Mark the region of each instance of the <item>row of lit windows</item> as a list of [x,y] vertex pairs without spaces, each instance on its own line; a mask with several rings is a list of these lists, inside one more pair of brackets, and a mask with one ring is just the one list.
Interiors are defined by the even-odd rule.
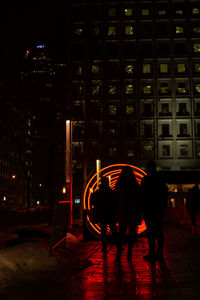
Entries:
[[[152,36],[153,30],[152,24],[147,22],[148,23],[141,23],[136,31],[136,24],[123,24],[121,30],[119,29],[119,25],[115,24],[108,24],[105,30],[105,34],[107,37],[116,39],[120,34],[120,37],[131,38],[136,38],[137,33],[143,38],[147,36]],[[156,28],[154,33],[156,37],[163,36],[168,37],[173,34],[177,37],[184,37],[185,34],[189,34],[189,37],[196,36],[200,35],[200,22],[192,23],[188,23],[188,25],[184,22],[173,23],[173,28],[171,23],[157,23]],[[73,34],[75,38],[83,39],[88,36],[88,32],[83,23],[78,25],[74,25]],[[102,38],[101,33],[102,35],[102,30],[101,26],[97,24],[92,24],[94,26],[90,27],[91,35],[94,37]]]
[[169,40],[157,40],[155,48],[152,41],[144,41],[140,42],[139,47],[136,47],[136,42],[125,42],[121,45],[116,41],[107,41],[104,47],[102,42],[94,42],[90,45],[86,45],[85,43],[73,43],[72,48],[72,59],[78,60],[85,59],[89,52],[90,58],[97,58],[101,59],[103,56],[113,58],[121,57],[128,58],[142,57],[147,58],[151,58],[155,55],[168,58],[172,56],[176,57],[192,55],[195,56],[200,56],[200,40],[191,41],[189,46],[187,40],[173,40],[173,43]]
[[175,18],[183,18],[187,16],[196,17],[200,17],[200,7],[199,2],[190,3],[189,7],[185,6],[184,2],[180,3],[173,3],[171,7],[165,3],[161,3],[157,4],[155,8],[150,4],[143,3],[139,3],[138,8],[133,5],[129,5],[120,7],[114,6],[105,6],[104,11],[102,5],[97,5],[95,6],[91,5],[88,10],[85,6],[74,6],[72,11],[73,19],[76,20],[82,20],[88,17],[95,19],[101,19],[103,15],[107,19],[112,19],[117,20],[120,18],[124,19],[128,19],[132,18],[136,16],[140,16],[140,18],[151,18],[155,17],[162,18],[167,18],[171,16]]
[[[117,143],[107,143],[104,149],[105,156],[109,158],[115,158],[121,155],[125,158],[130,159],[140,158],[145,159],[149,158],[155,159],[155,154],[156,156],[154,144],[148,141],[144,142],[140,141],[142,142],[136,144],[134,143],[125,143],[121,144]],[[196,159],[200,159],[200,143],[196,141],[194,152],[190,141],[158,141],[158,159],[193,159],[193,151]],[[81,142],[78,143],[74,142],[73,145],[73,158],[80,158],[83,154],[83,147],[81,147]],[[99,142],[90,142],[88,145],[88,149],[91,158],[97,154],[95,153],[99,153]],[[103,151],[101,146],[101,156]]]
[[[100,96],[104,93],[109,96],[115,97],[121,93],[124,95],[131,96],[129,95],[136,97],[137,95],[136,85],[135,82],[129,82],[123,84],[122,89],[120,87],[120,82],[113,82],[103,86],[103,82],[100,80],[92,80],[90,90],[90,95],[94,97]],[[187,79],[182,80],[178,78],[175,82],[175,86],[173,89],[169,80],[161,81],[157,81],[157,95],[170,96],[174,91],[178,95],[187,95],[190,93],[189,84],[189,80]],[[148,81],[140,81],[140,93],[145,96],[154,95],[154,84],[152,79]],[[85,97],[86,91],[84,84],[74,82],[73,86],[73,90],[72,97]],[[200,79],[198,79],[193,81],[193,92],[196,96],[200,95]]]
[[[137,138],[139,134],[140,138],[157,138],[161,139],[166,138],[172,139],[173,138],[192,138],[192,128],[190,120],[177,120],[174,122],[171,120],[158,120],[157,130],[155,131],[155,124],[153,120],[144,120],[140,122],[140,132],[137,132],[138,128],[136,121],[124,121],[123,119],[123,124],[116,121],[90,121],[89,126],[87,130],[87,134],[88,138],[97,139],[102,137],[115,138],[119,138],[123,133],[123,138]],[[73,128],[73,139],[79,139],[83,138],[85,130],[84,123],[78,121],[74,121]],[[200,120],[198,119],[194,121],[194,134],[196,138],[200,138]],[[158,136],[157,137],[155,133],[156,131]]]
[[[145,101],[141,101],[140,108],[141,109],[137,108],[137,102],[133,101],[124,102],[122,108],[120,103],[116,101],[112,101],[111,103],[104,104],[104,115],[110,118],[117,117],[122,114],[125,116],[135,117],[138,113],[142,117],[150,117],[150,118],[154,117],[154,109],[155,111],[153,100],[149,100]],[[158,117],[171,117],[174,113],[178,117],[186,117],[191,115],[191,107],[189,99],[176,99],[173,110],[172,99],[167,99],[165,100],[163,99],[158,102],[157,107]],[[101,102],[93,100],[88,105],[88,113],[91,118],[101,117],[103,112],[103,108]],[[82,101],[73,101],[73,116],[79,118],[83,117],[85,103]],[[200,116],[200,100],[194,102],[194,116]]]
[[[89,70],[91,75],[101,75],[103,70],[104,69],[105,74],[104,75],[117,77],[120,76],[120,71],[124,75],[128,75],[133,76],[131,75],[137,74],[137,67],[136,62],[128,62],[130,63],[125,62],[120,65],[119,61],[105,61],[103,69],[102,64],[98,62],[90,66]],[[189,62],[181,61],[174,61],[172,62],[165,61],[156,63],[157,67],[157,74],[162,75],[168,75],[172,73],[184,75],[184,74],[188,74],[189,70]],[[140,74],[152,76],[153,72],[153,63],[148,61],[144,62],[141,61],[139,65],[140,70]],[[85,68],[84,64],[80,64],[74,63],[73,68],[73,76],[85,76]],[[194,74],[200,74],[200,62],[193,61],[191,68]]]

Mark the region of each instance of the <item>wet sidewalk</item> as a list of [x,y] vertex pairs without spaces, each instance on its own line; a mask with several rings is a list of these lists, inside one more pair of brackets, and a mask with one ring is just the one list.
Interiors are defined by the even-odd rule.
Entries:
[[[167,225],[165,228],[165,237],[164,262],[152,264],[143,260],[143,256],[147,253],[147,237],[140,237],[133,251],[133,259],[132,263],[127,261],[127,245],[124,246],[121,262],[116,262],[116,249],[115,245],[108,245],[108,252],[106,256],[101,252],[101,244],[99,241],[87,242],[82,242],[76,245],[69,244],[66,250],[57,249],[62,255],[73,259],[76,264],[76,272],[71,272],[72,269],[67,268],[61,273],[53,271],[46,276],[42,277],[38,276],[37,280],[27,281],[22,282],[10,287],[10,292],[2,293],[3,299],[28,300],[53,299],[82,300],[86,299],[103,300],[109,299],[118,300],[124,299],[151,300],[155,299],[164,300],[185,300],[200,299],[199,291],[200,281],[200,234],[196,235],[192,235],[190,229],[182,226],[177,226]],[[83,268],[78,268],[79,261],[90,261],[90,263]]]
[[137,243],[133,252],[133,259],[132,263],[127,261],[127,245],[125,245],[122,257],[120,263],[116,261],[116,248],[113,244],[108,247],[108,252],[106,256],[101,253],[101,246],[99,242],[84,243],[84,249],[80,254],[82,257],[87,256],[93,264],[77,275],[72,277],[68,278],[68,286],[67,299],[93,299],[97,300],[110,299],[136,299],[140,300],[161,299],[168,299],[172,300],[179,299],[200,299],[200,293],[199,289],[200,283],[200,235],[193,236],[188,228],[167,226],[165,230],[165,252],[164,250],[165,261],[161,263],[157,262],[152,264],[143,260],[143,255],[147,253],[147,239],[144,237],[139,238]]

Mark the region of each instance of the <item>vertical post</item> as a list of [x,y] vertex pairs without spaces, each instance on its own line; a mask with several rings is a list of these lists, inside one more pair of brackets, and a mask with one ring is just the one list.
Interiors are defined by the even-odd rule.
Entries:
[[72,226],[72,183],[72,129],[71,122],[72,121],[68,120],[66,122],[66,142],[65,161],[65,174],[66,192],[66,204],[69,205],[69,220],[68,225],[70,229]]
[[97,185],[99,185],[99,180],[100,174],[98,173],[101,169],[101,160],[97,159],[96,161],[96,165],[97,179],[97,183],[98,181]]

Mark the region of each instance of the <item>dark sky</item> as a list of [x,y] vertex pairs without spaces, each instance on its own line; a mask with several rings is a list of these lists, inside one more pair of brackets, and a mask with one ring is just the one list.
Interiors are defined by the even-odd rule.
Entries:
[[57,6],[41,1],[37,3],[37,1],[33,3],[28,1],[22,3],[28,3],[23,5],[16,1],[17,2],[12,2],[0,10],[0,32],[1,40],[0,53],[1,73],[5,72],[11,75],[19,69],[24,56],[25,50],[30,47],[33,43],[49,41],[50,43],[55,44],[63,25],[61,25],[61,20],[64,21],[63,17],[65,12],[63,4],[57,5]]

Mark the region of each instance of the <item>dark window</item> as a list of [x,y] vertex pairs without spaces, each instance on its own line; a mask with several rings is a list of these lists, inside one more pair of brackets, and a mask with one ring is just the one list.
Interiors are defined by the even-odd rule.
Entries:
[[187,112],[187,107],[186,103],[179,103],[179,111],[177,112],[177,116],[188,116],[189,114],[188,110]]
[[152,136],[152,124],[144,124],[144,137],[149,138],[153,137]]
[[123,56],[127,58],[130,58],[135,57],[135,44],[133,43],[124,43],[123,46]]
[[141,43],[140,50],[140,55],[143,57],[147,58],[151,58],[153,54],[152,43],[143,43],[142,45]]
[[169,57],[170,55],[170,46],[169,42],[159,42],[158,45],[158,49],[157,47],[158,51],[158,55],[162,57],[164,56]]
[[107,43],[106,46],[106,56],[109,57],[117,57],[119,54],[119,48],[118,43]]

